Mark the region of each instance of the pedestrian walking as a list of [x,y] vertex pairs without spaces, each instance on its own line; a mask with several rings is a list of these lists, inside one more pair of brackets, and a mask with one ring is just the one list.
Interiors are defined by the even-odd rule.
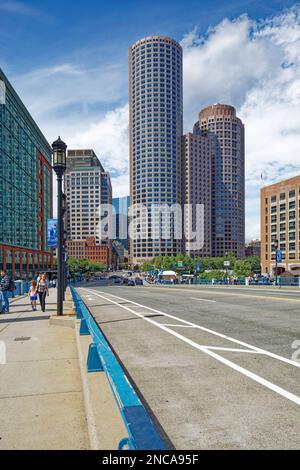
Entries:
[[1,288],[3,303],[3,312],[5,313],[9,313],[9,301],[10,293],[13,289],[13,284],[14,284],[7,272],[3,270],[1,273],[0,290]]
[[30,284],[29,293],[28,293],[30,300],[33,312],[37,310],[36,306],[37,298],[37,282],[34,280],[32,280]]
[[46,296],[47,295],[49,295],[48,284],[47,285],[46,275],[44,274],[42,274],[38,283],[37,284],[37,291],[39,298],[40,303],[42,311],[45,312]]

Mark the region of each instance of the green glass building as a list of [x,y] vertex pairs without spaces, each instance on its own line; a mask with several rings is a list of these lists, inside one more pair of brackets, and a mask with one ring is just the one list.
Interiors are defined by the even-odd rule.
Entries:
[[0,68],[0,222],[0,269],[7,269],[15,279],[24,279],[33,277],[37,272],[45,271],[51,268],[53,259],[52,252],[47,247],[47,219],[52,218],[52,182],[51,147]]

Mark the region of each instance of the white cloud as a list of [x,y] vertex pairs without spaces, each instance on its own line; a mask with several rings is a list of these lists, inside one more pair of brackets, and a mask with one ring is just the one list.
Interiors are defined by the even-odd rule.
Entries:
[[[263,21],[255,22],[244,16],[232,21],[226,19],[214,28],[209,30],[206,36],[199,36],[195,29],[181,41],[184,48],[184,76],[185,122],[186,128],[190,130],[197,117],[198,113],[203,106],[217,102],[224,102],[236,106],[238,114],[245,124],[246,138],[246,228],[247,238],[259,236],[259,190],[262,186],[300,173],[300,28],[300,5],[294,7],[273,18],[269,18]],[[260,180],[263,173],[264,181]]]
[[104,63],[93,67],[85,67],[81,65],[66,63],[62,63],[51,67],[38,69],[15,78],[14,83],[17,89],[22,91],[22,98],[36,119],[40,120],[44,118],[48,119],[55,115],[58,121],[58,115],[65,114],[70,122],[77,113],[83,113],[91,107],[107,105],[117,101],[124,95],[124,86],[126,78],[124,76],[123,64]]
[[45,14],[43,11],[25,3],[17,0],[0,0],[0,11],[4,13],[4,14],[17,15],[21,16],[26,17],[48,23],[53,23],[53,18],[50,14]]
[[258,42],[251,34],[256,24],[244,15],[233,21],[225,19],[215,27],[209,29],[206,36],[198,36],[195,29],[183,39],[182,44],[184,51],[184,65],[183,69],[184,79],[185,126],[190,126],[191,122],[195,121],[200,108],[218,101],[232,103],[239,105],[244,102],[247,92],[261,79],[269,75],[280,60],[280,52],[276,46],[263,37]]
[[112,174],[119,173],[123,174],[128,172],[128,160],[129,156],[128,141],[128,116],[129,114],[128,105],[126,105],[106,113],[102,120],[91,124],[87,130],[74,136],[69,136],[68,141],[69,147],[80,148],[92,148],[98,156],[106,169],[112,172]]
[[22,2],[13,0],[8,0],[10,1],[0,1],[0,10],[10,13],[14,14],[18,14],[28,16],[39,16],[39,11],[30,6]]
[[[93,149],[103,165],[106,171],[110,171],[113,191],[113,197],[125,196],[129,195],[129,180],[128,169],[129,151],[128,144],[129,140],[128,133],[128,116],[129,112],[128,105],[107,112],[101,120],[88,125],[84,132],[78,128],[76,133],[73,132],[73,126],[65,129],[64,137],[69,149]],[[56,197],[56,181],[54,187],[54,193]]]

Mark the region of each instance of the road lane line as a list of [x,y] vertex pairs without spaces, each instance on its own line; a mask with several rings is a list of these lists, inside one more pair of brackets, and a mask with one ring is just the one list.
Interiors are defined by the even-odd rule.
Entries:
[[226,352],[226,351],[231,352],[240,352],[245,353],[260,354],[264,354],[254,350],[244,349],[236,348],[232,348],[220,347],[212,346],[202,345],[204,348],[214,350],[218,350]]
[[165,326],[173,327],[188,328],[195,328],[194,326],[186,325],[170,324],[162,324]]
[[194,297],[190,297],[190,299],[199,301],[203,301],[216,303],[216,301],[214,300],[199,298]]
[[[254,298],[266,300],[277,300],[291,302],[300,302],[300,297],[299,299],[295,299],[278,297],[265,296],[236,293],[226,292],[217,292],[217,290],[211,289],[208,290],[204,292],[210,294],[211,294],[236,296]],[[189,289],[185,290],[171,287],[164,287],[156,286],[158,287],[154,287],[154,289],[164,290],[168,290],[170,291],[175,290],[179,291],[183,293],[188,293],[195,292],[195,290],[193,289]],[[148,289],[150,288],[145,288]]]
[[[113,294],[109,294],[100,291],[102,294],[111,296],[113,297],[141,307],[151,311],[162,315],[185,324],[189,325],[214,335],[245,347],[251,349],[255,350],[268,356],[278,360],[296,367],[300,368],[300,363],[284,357],[249,344],[226,335],[183,319],[161,311],[155,309],[124,298],[117,296]],[[94,295],[98,295],[94,290],[93,292]],[[86,290],[88,289],[80,288]]]
[[[212,357],[236,371],[269,389],[276,393],[293,402],[298,405],[300,405],[300,397],[294,394],[246,369],[225,358],[206,348],[178,333],[170,329],[165,326],[154,321],[147,317],[144,317],[138,313],[128,307],[117,302],[102,295],[94,293],[99,297],[110,302],[115,305],[134,314],[139,317],[168,333],[197,349]],[[84,288],[81,289],[85,290]]]

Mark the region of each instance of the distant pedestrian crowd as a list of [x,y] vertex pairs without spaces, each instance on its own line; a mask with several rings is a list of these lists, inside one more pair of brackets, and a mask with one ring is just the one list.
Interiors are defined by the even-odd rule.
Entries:
[[[42,273],[38,275],[37,279],[33,279],[30,283],[28,295],[32,311],[37,311],[37,300],[39,300],[40,305],[42,312],[45,312],[46,306],[46,298],[49,294],[49,282],[46,273]],[[1,271],[0,284],[0,313],[9,313],[10,308],[9,303],[9,298],[14,295],[16,287],[14,280],[10,276],[7,271]]]

